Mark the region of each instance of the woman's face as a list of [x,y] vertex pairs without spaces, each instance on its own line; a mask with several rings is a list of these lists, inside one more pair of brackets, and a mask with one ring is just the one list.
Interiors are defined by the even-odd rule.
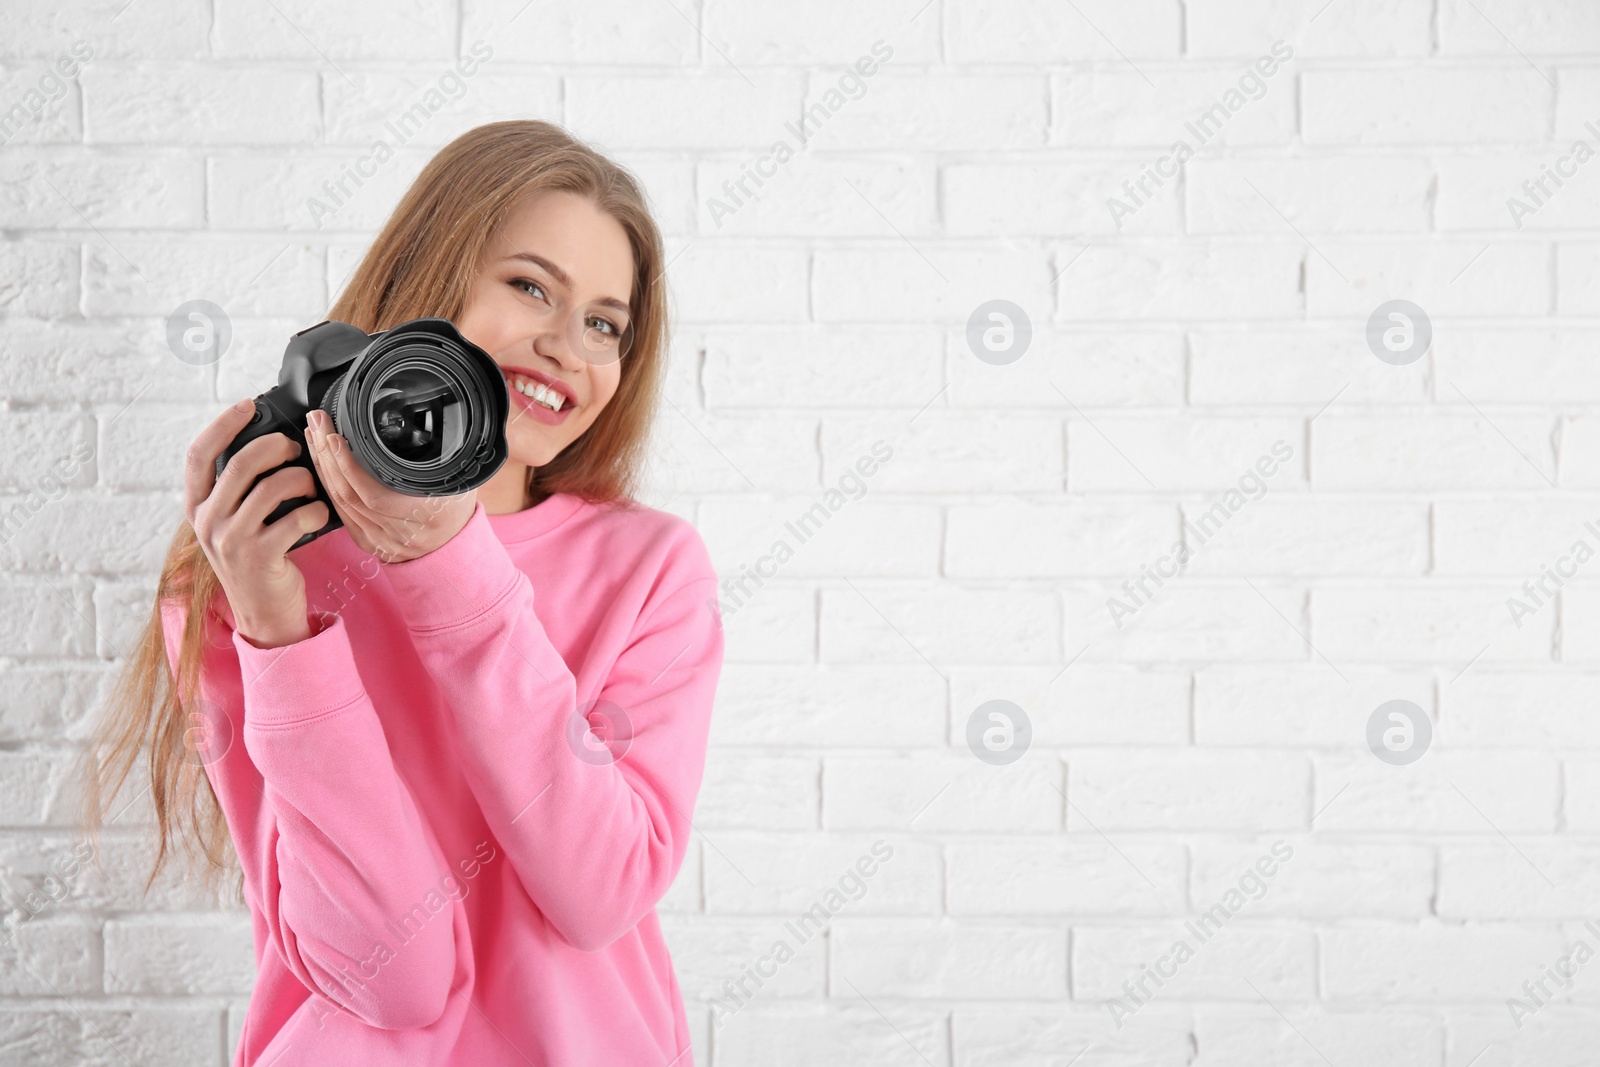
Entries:
[[[634,265],[626,232],[616,220],[600,211],[589,198],[563,190],[547,190],[531,196],[514,212],[503,229],[491,236],[464,310],[456,324],[466,338],[490,354],[505,372],[512,402],[507,424],[509,460],[536,468],[549,463],[589,427],[617,390],[622,359],[601,363],[581,352],[585,326],[595,338],[628,327]],[[540,383],[564,395],[558,412],[520,391],[519,386]]]

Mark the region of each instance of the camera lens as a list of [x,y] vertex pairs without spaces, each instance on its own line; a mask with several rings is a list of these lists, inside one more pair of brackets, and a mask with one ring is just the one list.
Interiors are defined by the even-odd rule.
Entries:
[[349,442],[356,457],[377,479],[400,492],[421,496],[456,495],[486,482],[508,457],[504,429],[509,409],[507,387],[496,363],[488,354],[465,340],[447,319],[422,319],[404,323],[378,335],[323,398],[321,406]]

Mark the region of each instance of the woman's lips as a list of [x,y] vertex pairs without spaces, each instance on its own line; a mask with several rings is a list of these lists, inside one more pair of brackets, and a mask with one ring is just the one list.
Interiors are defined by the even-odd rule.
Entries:
[[528,368],[510,365],[501,365],[502,372],[510,381],[511,375],[520,375],[542,384],[559,392],[567,398],[568,406],[575,407],[578,399],[574,390],[568,383],[559,380],[546,373]]
[[542,423],[549,425],[559,425],[567,419],[573,410],[570,398],[563,405],[560,411],[552,411],[546,406],[520,392],[511,382],[511,375],[506,374],[507,389],[513,404],[524,414]]

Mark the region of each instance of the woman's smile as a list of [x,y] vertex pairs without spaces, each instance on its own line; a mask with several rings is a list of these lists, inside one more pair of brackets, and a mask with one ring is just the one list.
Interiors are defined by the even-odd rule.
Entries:
[[576,394],[572,387],[546,374],[527,368],[502,365],[514,406],[540,421],[550,425],[559,425],[572,414],[577,405]]

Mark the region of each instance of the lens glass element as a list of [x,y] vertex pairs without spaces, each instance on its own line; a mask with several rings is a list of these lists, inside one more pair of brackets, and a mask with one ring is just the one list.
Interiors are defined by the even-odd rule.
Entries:
[[373,429],[379,441],[397,459],[409,463],[434,463],[451,455],[462,444],[464,415],[458,393],[447,380],[428,368],[413,363],[386,377],[374,390],[372,408]]

